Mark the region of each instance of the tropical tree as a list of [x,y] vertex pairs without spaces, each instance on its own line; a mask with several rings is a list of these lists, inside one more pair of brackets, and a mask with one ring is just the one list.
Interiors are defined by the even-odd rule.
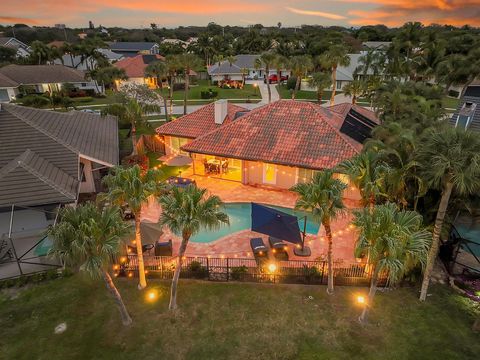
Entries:
[[223,224],[229,224],[229,219],[227,214],[221,211],[222,202],[218,196],[211,195],[207,197],[207,190],[199,188],[194,185],[190,185],[185,188],[173,187],[171,191],[160,197],[159,201],[162,207],[162,212],[160,220],[161,224],[167,226],[175,234],[182,236],[182,240],[178,255],[171,287],[171,293],[169,309],[174,310],[177,306],[177,286],[185,252],[190,238],[204,228],[211,230],[219,228]]
[[281,82],[281,70],[285,68],[286,67],[288,63],[288,59],[280,54],[277,53],[274,59],[272,64],[273,68],[275,68],[277,72],[277,83],[280,84]]
[[352,184],[353,184],[359,189],[364,206],[368,206],[372,209],[376,202],[377,197],[383,194],[383,173],[385,169],[379,162],[379,157],[377,153],[373,151],[363,151],[363,152],[339,164],[338,171],[347,175]]
[[30,53],[30,58],[39,65],[44,64],[52,59],[52,49],[44,43],[40,41],[37,40],[32,42],[30,48],[31,52]]
[[334,98],[336,94],[336,74],[338,66],[348,66],[350,63],[350,58],[348,54],[348,50],[345,46],[341,45],[332,45],[324,54],[320,55],[319,61],[323,67],[331,70],[332,78],[332,92],[331,96],[330,105],[334,105]]
[[375,206],[372,211],[365,209],[354,211],[354,219],[352,223],[358,231],[358,238],[355,245],[355,257],[367,257],[371,278],[369,294],[359,319],[363,324],[367,319],[368,312],[372,307],[380,274],[387,274],[387,284],[394,285],[399,281],[410,271],[420,264],[421,266],[425,265],[431,234],[424,229],[422,224],[423,220],[421,215],[413,211],[399,211],[395,204],[387,203],[387,204]]
[[158,197],[165,191],[166,187],[163,181],[163,173],[159,170],[150,169],[143,172],[138,164],[128,168],[124,168],[119,166],[113,168],[110,174],[103,178],[103,182],[106,186],[108,191],[99,195],[101,201],[106,200],[111,203],[122,206],[126,203],[134,215],[135,221],[135,243],[137,251],[139,276],[139,289],[146,288],[146,282],[140,228],[142,212],[142,206],[147,202],[150,197]]
[[[331,295],[334,291],[333,274],[333,259],[332,250],[333,238],[331,228],[331,222],[344,212],[343,195],[343,191],[346,189],[347,185],[339,180],[334,178],[334,173],[330,170],[326,170],[315,173],[311,182],[305,183],[298,183],[291,190],[298,193],[299,197],[294,208],[310,211],[315,219],[325,228],[325,232],[328,243],[327,261],[328,265],[328,282],[327,293]],[[318,237],[320,238],[321,227],[319,227]]]
[[311,76],[308,81],[310,87],[313,87],[317,89],[317,99],[319,104],[322,104],[323,93],[325,88],[330,86],[331,84],[331,76],[329,73],[325,72],[316,72],[311,75]]
[[[163,61],[157,61],[148,65],[145,70],[145,75],[148,76],[155,77],[157,80],[157,87],[159,83],[160,89],[163,89],[163,79],[168,77],[169,73],[168,65]],[[168,123],[169,119],[167,101],[163,95],[161,91],[157,94],[161,98],[164,105],[164,108],[166,120]]]
[[96,81],[97,84],[102,84],[104,88],[113,86],[117,80],[127,80],[128,78],[126,74],[124,69],[121,69],[114,66],[104,67],[98,68],[93,70],[89,73],[91,78]]
[[192,70],[201,66],[202,64],[201,60],[194,54],[190,53],[183,53],[176,56],[176,62],[179,68],[183,69],[184,75],[184,115],[188,114],[187,113],[187,108],[188,96],[189,86],[190,74]]
[[421,165],[421,175],[430,187],[441,191],[441,197],[435,220],[432,242],[422,284],[420,300],[425,301],[435,261],[438,254],[440,237],[451,194],[455,193],[462,196],[473,194],[480,189],[480,138],[476,132],[446,126],[441,128],[435,128],[426,132],[421,142],[422,146],[418,150],[418,160]]
[[295,88],[292,93],[292,99],[295,99],[296,91],[301,90],[301,83],[302,79],[307,73],[307,72],[313,68],[313,63],[310,56],[304,55],[299,55],[291,58],[289,64],[292,74],[296,77],[296,81]]
[[363,81],[359,80],[353,80],[353,81],[346,84],[343,88],[344,93],[346,96],[350,96],[352,99],[352,104],[356,104],[358,98],[364,95],[364,94],[366,90],[366,85]]
[[65,207],[61,209],[59,214],[60,222],[48,230],[48,234],[53,241],[53,245],[50,251],[51,254],[61,259],[66,266],[85,271],[95,280],[102,277],[120,312],[123,324],[128,326],[132,321],[120,294],[115,285],[109,272],[112,261],[118,256],[121,244],[121,238],[127,233],[128,227],[123,220],[118,207],[105,207],[101,210],[92,203],[87,203],[75,207]]
[[255,64],[256,68],[261,68],[263,65],[265,69],[265,78],[267,87],[268,95],[268,103],[272,102],[271,101],[271,91],[269,77],[270,69],[274,66],[275,66],[276,55],[274,53],[270,52],[265,52],[260,55],[260,57],[256,59]]

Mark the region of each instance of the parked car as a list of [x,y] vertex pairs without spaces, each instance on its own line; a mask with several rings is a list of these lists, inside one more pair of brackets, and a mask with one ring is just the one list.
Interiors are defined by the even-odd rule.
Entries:
[[[271,74],[268,78],[269,83],[277,83],[278,81],[278,74]],[[281,75],[280,82],[283,82],[288,80],[288,76]],[[266,83],[266,79],[264,79],[264,83]]]

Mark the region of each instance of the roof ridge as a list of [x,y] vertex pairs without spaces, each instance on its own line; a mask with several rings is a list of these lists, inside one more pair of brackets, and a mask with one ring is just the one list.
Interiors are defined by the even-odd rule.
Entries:
[[[328,120],[323,121],[328,124],[328,125],[342,140],[344,142],[350,147],[357,153],[358,153],[358,151],[345,137],[340,131],[340,130],[335,128]],[[324,108],[319,105],[308,102],[308,103],[314,110],[316,112],[320,115],[318,116],[324,116],[318,111],[317,107],[319,107],[323,110],[327,110],[327,108]],[[332,113],[332,115],[337,116],[339,116],[335,113]],[[345,119],[342,120],[345,121]]]
[[[20,109],[21,107],[16,105],[8,104],[6,107],[4,104],[4,108],[11,114],[27,124],[43,134],[49,137],[61,145],[65,146],[65,147],[80,156],[80,151],[76,149],[65,141],[55,136],[48,131],[44,129],[40,126],[31,121],[26,118],[21,114],[15,113],[17,112],[13,113],[8,109],[13,107],[13,109],[18,108]],[[41,112],[49,110],[38,109],[34,109]],[[30,108],[26,110],[31,110]],[[63,113],[59,115],[64,115]]]
[[66,173],[61,169],[57,167],[48,161],[29,149],[28,149],[18,157],[18,166],[20,166],[33,175],[54,189],[58,191],[67,197],[76,200],[76,194],[71,193],[66,189],[59,186],[49,179],[48,177],[41,173],[33,167],[27,164],[27,160],[35,156],[56,169],[63,175],[74,180],[71,176]]

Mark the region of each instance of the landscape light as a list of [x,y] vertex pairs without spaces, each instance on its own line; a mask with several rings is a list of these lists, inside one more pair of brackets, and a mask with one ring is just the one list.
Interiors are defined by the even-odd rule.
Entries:
[[155,301],[158,297],[158,295],[156,291],[154,290],[152,290],[148,292],[146,296],[147,301],[151,302]]
[[358,304],[362,304],[362,305],[366,303],[366,300],[364,296],[360,295],[358,295],[356,299]]
[[268,266],[268,269],[270,273],[274,273],[275,272],[277,268],[276,264],[272,263],[271,262]]

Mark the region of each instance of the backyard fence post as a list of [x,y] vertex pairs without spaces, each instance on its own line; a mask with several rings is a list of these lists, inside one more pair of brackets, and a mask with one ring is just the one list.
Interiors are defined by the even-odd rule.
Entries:
[[321,284],[324,284],[324,279],[325,265],[325,261],[323,261],[322,269],[322,273]]
[[208,279],[210,279],[210,274],[209,263],[209,259],[208,256],[206,260],[207,262],[207,269]]
[[227,272],[226,277],[228,283],[229,280],[229,259],[227,256]]

